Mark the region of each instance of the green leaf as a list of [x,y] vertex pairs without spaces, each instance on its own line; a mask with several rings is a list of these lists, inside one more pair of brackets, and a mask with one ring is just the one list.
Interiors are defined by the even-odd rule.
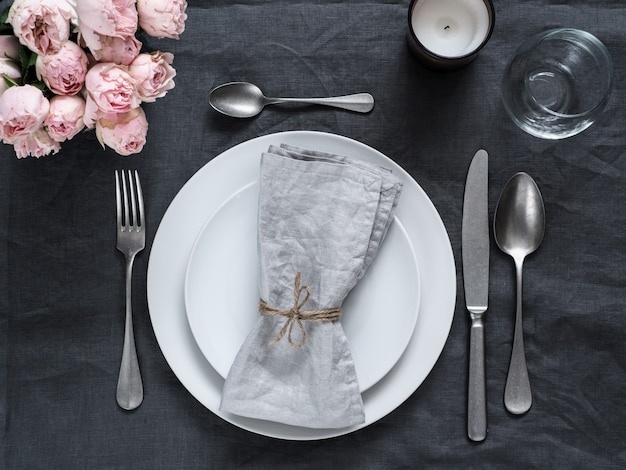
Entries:
[[24,46],[21,46],[19,50],[19,60],[21,67],[21,84],[31,84],[37,81],[35,65],[38,55],[30,50]]
[[9,4],[3,11],[0,15],[0,34],[13,34],[13,29],[11,25],[7,22],[8,20],[8,16],[10,8]]
[[1,75],[2,76],[8,87],[16,86],[20,86],[19,85],[14,79],[10,77],[5,73]]
[[30,59],[29,55],[30,51],[26,48],[24,47],[20,47],[19,50],[19,60],[21,68],[21,73],[22,77],[25,77],[27,72],[29,60]]
[[11,5],[9,5],[4,9],[0,15],[0,24],[7,24],[9,12]]
[[39,56],[35,53],[31,53],[31,55],[28,61],[28,67],[34,66],[38,57]]
[[46,90],[46,86],[43,82],[39,81],[35,81],[37,82],[31,82],[28,84],[37,88],[42,91],[42,92]]

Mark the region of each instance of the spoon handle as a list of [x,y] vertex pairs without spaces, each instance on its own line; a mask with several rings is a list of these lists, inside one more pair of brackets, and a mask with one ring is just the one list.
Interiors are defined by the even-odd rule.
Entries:
[[315,104],[329,106],[357,112],[366,113],[372,110],[374,105],[374,98],[368,93],[360,93],[343,96],[318,98],[267,98],[267,104],[290,103]]
[[504,401],[506,409],[513,414],[522,414],[527,412],[530,408],[532,404],[532,394],[526,362],[523,337],[522,308],[522,261],[515,260],[516,267],[517,287],[517,302],[515,326],[513,345],[511,359],[505,387]]

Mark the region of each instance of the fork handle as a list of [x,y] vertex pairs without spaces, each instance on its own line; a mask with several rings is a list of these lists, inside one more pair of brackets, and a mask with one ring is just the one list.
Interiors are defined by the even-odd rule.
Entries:
[[134,338],[132,314],[131,289],[132,270],[134,259],[134,255],[127,257],[126,270],[126,304],[125,329],[123,349],[117,387],[116,397],[118,405],[125,410],[132,410],[137,408],[143,401],[143,386],[138,361]]

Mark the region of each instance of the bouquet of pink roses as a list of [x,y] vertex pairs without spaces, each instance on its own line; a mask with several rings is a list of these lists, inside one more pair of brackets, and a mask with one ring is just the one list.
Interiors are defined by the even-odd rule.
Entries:
[[165,52],[141,52],[142,44],[137,38],[139,30],[153,37],[177,39],[185,28],[187,0],[15,0],[0,18],[0,141],[13,146],[18,158],[30,156],[39,157],[58,152],[63,141],[71,139],[85,128],[95,129],[98,140],[122,156],[140,152],[145,144],[148,124],[141,104],[164,96],[174,85],[173,54]]

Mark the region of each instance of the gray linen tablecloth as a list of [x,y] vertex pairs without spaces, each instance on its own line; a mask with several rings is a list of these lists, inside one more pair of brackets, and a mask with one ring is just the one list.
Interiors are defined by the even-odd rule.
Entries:
[[[164,98],[145,108],[150,126],[148,143],[140,155],[125,158],[100,148],[93,133],[78,136],[53,157],[17,161],[10,146],[0,146],[0,282],[0,469],[185,468],[623,468],[626,464],[626,340],[626,213],[623,193],[626,185],[625,5],[623,1],[495,0],[496,25],[492,38],[474,63],[456,73],[442,74],[425,69],[414,60],[405,43],[408,1],[346,1],[190,0],[187,29],[179,41],[150,39],[147,45],[175,53],[176,87]],[[152,240],[168,204],[188,178],[220,152],[253,137],[284,130],[319,130],[343,135],[375,147],[406,169],[429,195],[445,223],[457,262],[458,284],[457,305],[449,339],[434,369],[416,392],[391,414],[358,432],[325,441],[295,442],[276,440],[244,431],[216,417],[191,396],[170,369],[155,339],[146,302],[146,271]],[[461,209],[466,172],[473,153],[481,147],[490,152],[490,214],[503,184],[518,170],[534,176],[546,201],[547,228],[544,243],[526,262],[525,323],[527,358],[534,394],[534,405],[526,416],[514,417],[505,411],[502,397],[511,348],[514,316],[514,272],[511,260],[492,244],[490,306],[486,320],[487,378],[489,433],[485,443],[471,443],[466,436],[467,357],[469,324],[464,305],[460,260]],[[598,36],[608,47],[615,64],[615,89],[603,117],[584,133],[560,142],[543,141],[523,133],[507,118],[499,96],[500,79],[507,60],[522,41],[540,30],[563,26],[581,28]],[[135,413],[120,411],[114,400],[123,333],[123,259],[115,249],[113,169],[135,167],[141,174],[147,209],[148,244],[135,265],[134,292],[135,334],[145,385],[145,401]],[[374,110],[368,116],[322,108],[292,109],[273,107],[255,119],[234,121],[212,112],[205,97],[214,85],[233,80],[253,81],[274,96],[316,96],[368,91],[377,99]]]

